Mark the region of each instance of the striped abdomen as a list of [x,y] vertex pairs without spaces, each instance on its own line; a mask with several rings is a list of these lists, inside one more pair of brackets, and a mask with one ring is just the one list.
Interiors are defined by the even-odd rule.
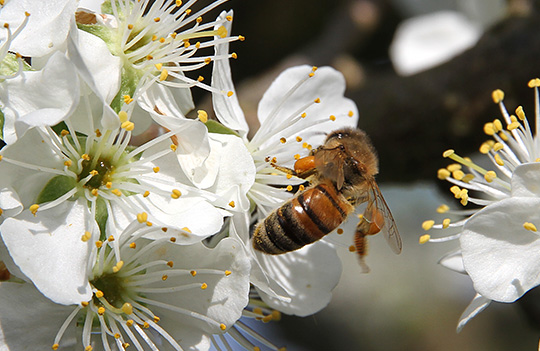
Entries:
[[355,208],[338,192],[332,184],[321,183],[308,189],[285,203],[279,208],[268,215],[263,222],[259,223],[255,230],[253,237],[253,248],[268,254],[280,254],[295,250],[320,239],[338,227]]

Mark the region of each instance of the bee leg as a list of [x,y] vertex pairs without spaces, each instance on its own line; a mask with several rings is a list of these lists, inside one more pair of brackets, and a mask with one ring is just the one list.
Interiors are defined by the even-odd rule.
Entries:
[[360,265],[363,273],[369,273],[370,269],[365,262],[365,257],[367,254],[367,239],[366,235],[369,235],[369,229],[371,224],[363,218],[358,224],[355,233],[354,239],[354,243],[359,260]]
[[298,172],[293,169],[286,167],[280,166],[273,163],[271,163],[271,166],[276,169],[284,173],[303,179],[305,179],[312,175],[316,172],[316,169],[314,168],[306,170],[307,171]]

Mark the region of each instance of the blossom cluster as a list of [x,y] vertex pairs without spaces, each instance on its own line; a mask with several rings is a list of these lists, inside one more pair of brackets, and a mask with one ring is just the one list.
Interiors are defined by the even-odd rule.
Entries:
[[[492,301],[512,303],[540,284],[540,238],[537,227],[540,223],[540,195],[539,191],[540,157],[540,96],[539,92],[540,82],[538,78],[529,81],[528,86],[535,91],[535,132],[530,126],[522,106],[517,107],[514,114],[508,111],[504,103],[504,92],[498,89],[492,92],[493,101],[499,106],[503,120],[496,119],[484,125],[484,131],[491,139],[482,144],[479,151],[488,158],[475,160],[460,156],[452,149],[445,151],[443,156],[452,160],[452,164],[438,171],[438,178],[452,183],[450,190],[463,206],[472,205],[462,210],[453,210],[447,205],[441,205],[436,212],[448,216],[439,223],[429,219],[422,224],[423,230],[447,231],[447,235],[433,237],[430,233],[420,236],[420,243],[457,241],[459,248],[443,257],[440,262],[444,267],[468,275],[472,280],[476,295],[460,317],[458,331],[472,318],[487,307]],[[453,222],[452,216],[460,218]]]
[[[191,10],[198,0],[109,0],[95,4],[72,0],[26,1],[10,0],[0,4],[0,136],[6,145],[0,150],[0,259],[9,278],[0,283],[0,337],[2,350],[74,349],[95,350],[185,350],[230,349],[233,343],[250,350],[262,347],[280,349],[251,329],[240,317],[268,321],[279,318],[281,312],[305,317],[327,306],[342,269],[333,244],[323,240],[279,257],[254,251],[250,242],[250,227],[294,194],[292,189],[304,181],[276,170],[270,162],[288,166],[324,141],[325,133],[344,126],[356,126],[358,113],[353,102],[344,97],[345,83],[343,76],[331,67],[298,66],[285,70],[270,86],[259,103],[258,116],[261,127],[248,139],[249,128],[239,103],[231,77],[229,43],[244,40],[244,36],[232,34],[233,11],[224,11],[214,20],[208,14],[227,0],[205,1],[200,10]],[[196,108],[190,91],[195,86],[212,94],[213,112]],[[212,78],[206,79],[197,72],[204,66],[212,67]]]

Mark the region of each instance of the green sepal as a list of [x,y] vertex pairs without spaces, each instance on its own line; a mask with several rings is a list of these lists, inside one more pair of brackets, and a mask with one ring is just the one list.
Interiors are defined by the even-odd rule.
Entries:
[[239,134],[233,130],[214,120],[208,120],[205,124],[207,128],[209,133],[223,134],[232,135],[239,137]]
[[[100,239],[101,241],[105,241],[108,236],[107,233],[106,229],[106,225],[108,218],[108,214],[107,207],[105,201],[105,200],[100,197],[97,198],[96,207],[96,212],[95,219],[99,227],[100,231]],[[90,207],[90,202],[89,205]]]
[[56,200],[57,199],[71,190],[76,187],[76,181],[74,178],[62,175],[58,175],[50,179],[44,187],[38,196],[36,203],[40,204]]
[[[0,65],[0,75],[5,76],[11,76],[16,73],[19,69],[19,60],[15,54],[8,52],[4,57]],[[31,71],[32,67],[27,63],[23,59],[23,71]]]

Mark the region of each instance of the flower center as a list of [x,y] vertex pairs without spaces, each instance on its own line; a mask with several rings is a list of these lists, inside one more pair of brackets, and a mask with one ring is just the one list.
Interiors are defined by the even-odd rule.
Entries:
[[83,160],[82,165],[82,170],[79,174],[77,180],[78,181],[92,175],[91,179],[83,186],[90,189],[97,189],[101,187],[101,186],[105,186],[112,181],[112,177],[114,173],[115,167],[110,161],[109,159],[100,158],[95,164],[90,160]]
[[[124,304],[126,299],[124,298],[127,294],[127,291],[124,285],[124,279],[113,273],[114,274],[103,274],[102,276],[98,277],[90,282],[93,287],[102,292],[104,297],[109,304],[117,308],[121,308]],[[94,295],[93,302],[97,305],[102,305],[99,299]]]

